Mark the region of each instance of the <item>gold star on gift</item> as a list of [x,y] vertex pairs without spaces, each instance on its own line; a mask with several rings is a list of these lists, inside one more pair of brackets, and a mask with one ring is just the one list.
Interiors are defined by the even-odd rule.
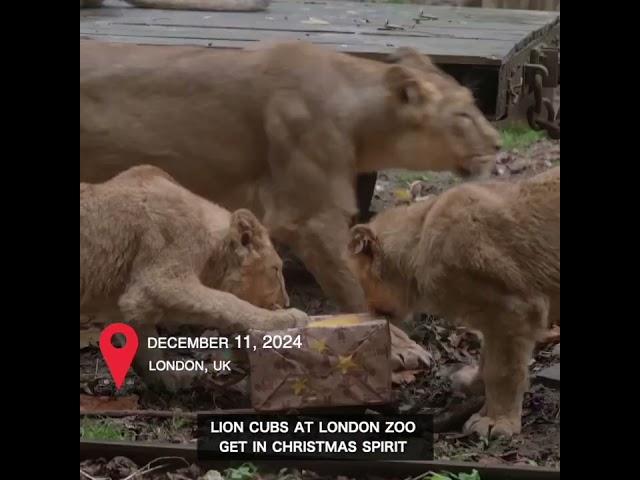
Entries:
[[302,392],[307,389],[307,379],[302,379],[298,378],[293,384],[293,390],[295,395],[297,396],[301,395]]
[[338,363],[336,367],[342,374],[346,374],[349,371],[358,367],[358,365],[353,361],[352,356],[354,355],[350,355],[346,356],[339,356]]
[[314,339],[310,341],[310,346],[313,351],[320,353],[324,353],[327,349],[326,341],[324,340],[318,340]]

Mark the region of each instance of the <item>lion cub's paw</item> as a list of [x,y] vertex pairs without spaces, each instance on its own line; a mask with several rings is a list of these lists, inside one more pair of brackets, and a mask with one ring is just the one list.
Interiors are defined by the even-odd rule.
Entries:
[[309,316],[304,312],[300,310],[294,308],[290,308],[282,311],[283,317],[283,327],[286,328],[302,327],[307,325],[310,321]]
[[506,418],[502,418],[496,419],[478,414],[474,414],[467,421],[464,426],[464,433],[476,433],[484,438],[488,437],[492,439],[500,438],[509,439],[515,434],[520,433],[521,427],[520,423]]

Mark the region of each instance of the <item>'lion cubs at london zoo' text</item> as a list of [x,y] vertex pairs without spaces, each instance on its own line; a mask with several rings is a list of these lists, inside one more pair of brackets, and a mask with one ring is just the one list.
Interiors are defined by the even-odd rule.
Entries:
[[193,194],[179,185],[165,172],[155,167],[141,166],[129,169],[103,184],[80,183],[80,315],[96,315],[109,322],[126,321],[133,325],[140,336],[141,347],[134,364],[137,373],[153,384],[160,383],[171,390],[181,387],[179,379],[164,373],[154,378],[146,369],[149,361],[160,355],[160,350],[146,350],[146,337],[156,335],[155,324],[176,325],[192,323],[217,329],[222,334],[242,332],[250,328],[279,329],[305,324],[309,317],[297,309],[267,310],[288,307],[289,300],[285,289],[281,260],[272,245],[266,230],[250,211],[241,209],[232,213]]
[[523,396],[528,384],[528,365],[537,338],[545,333],[550,323],[559,324],[560,280],[560,167],[516,183],[494,182],[464,184],[415,204],[390,209],[377,216],[368,225],[356,225],[351,231],[349,263],[363,286],[370,308],[398,319],[410,312],[428,312],[459,321],[481,332],[483,339],[483,349],[478,373],[468,386],[476,390],[484,388],[486,402],[481,410],[467,421],[464,429],[484,435],[509,437],[520,432]]
[[336,300],[343,311],[364,311],[364,294],[342,257],[357,208],[355,186],[357,174],[392,168],[419,170],[453,170],[465,175],[481,175],[491,170],[500,138],[475,105],[471,93],[414,50],[400,49],[386,63],[360,58],[303,42],[283,43],[252,50],[220,50],[196,47],[131,45],[80,40],[80,181],[101,182],[140,162],[161,167],[186,188],[231,210],[248,207],[264,223],[273,239],[288,246],[314,276],[326,294]]

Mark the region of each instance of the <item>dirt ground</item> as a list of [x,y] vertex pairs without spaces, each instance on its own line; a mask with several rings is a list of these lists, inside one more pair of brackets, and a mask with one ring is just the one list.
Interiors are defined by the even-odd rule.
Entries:
[[[450,432],[437,434],[435,449],[435,458],[479,462],[489,464],[525,464],[560,467],[560,390],[543,385],[534,380],[525,398],[522,433],[510,442],[485,442],[474,436],[466,436],[459,433],[459,427]],[[438,414],[466,400],[453,393],[448,375],[462,365],[474,363],[477,359],[479,342],[471,333],[450,325],[443,319],[423,317],[418,321],[406,326],[406,330],[414,340],[424,345],[434,356],[435,363],[429,372],[416,377],[415,381],[396,388],[396,407],[399,412]],[[211,388],[210,384],[177,396],[159,395],[144,389],[131,372],[125,387],[116,395],[119,400],[131,403],[130,409],[178,409],[186,411],[249,407],[246,378],[230,388]],[[140,418],[132,416],[106,420],[81,418],[81,438],[93,438],[182,443],[194,442],[195,425],[193,421],[182,419]],[[459,182],[453,175],[396,171],[386,171],[379,174],[372,206],[374,212],[406,200],[410,194],[408,188],[414,181],[420,181],[419,187],[423,194],[438,193]],[[507,181],[529,176],[559,164],[559,141],[540,140],[523,149],[502,153],[493,177]],[[290,260],[285,263],[285,275],[293,306],[314,315],[339,312],[336,305],[326,299],[312,277],[300,268],[299,263]],[[114,396],[113,383],[96,346],[86,346],[80,350],[81,402],[92,402],[96,396]],[[126,478],[126,474],[118,476],[112,472],[133,472],[137,467],[128,460],[120,458],[107,461],[100,459],[80,464],[88,474]],[[551,343],[539,347],[531,364],[532,378],[540,370],[560,360]],[[172,477],[147,475],[143,478],[195,479],[204,474],[195,467],[184,465]],[[290,472],[283,476],[291,480],[323,478],[308,472]],[[235,375],[241,378],[244,373],[241,363]],[[84,342],[95,345],[95,339]]]

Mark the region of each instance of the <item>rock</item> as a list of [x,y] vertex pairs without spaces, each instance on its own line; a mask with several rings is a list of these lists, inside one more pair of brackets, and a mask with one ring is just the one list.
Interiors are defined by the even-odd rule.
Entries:
[[198,479],[199,480],[224,480],[223,476],[221,475],[219,471],[215,470],[209,470],[206,474]]
[[106,468],[108,475],[118,478],[124,478],[129,476],[138,469],[137,464],[128,458],[123,456],[116,456],[107,463]]
[[505,166],[496,164],[493,169],[493,174],[499,176],[503,176],[506,172],[506,168]]
[[520,173],[527,169],[528,167],[527,161],[521,158],[520,158],[508,164],[507,167],[512,174],[515,174]]
[[556,364],[544,369],[537,374],[535,378],[542,383],[550,387],[554,387],[559,388],[560,384],[560,363],[556,363]]
[[558,345],[555,345],[552,351],[552,355],[555,357],[560,358],[560,343],[556,344]]

